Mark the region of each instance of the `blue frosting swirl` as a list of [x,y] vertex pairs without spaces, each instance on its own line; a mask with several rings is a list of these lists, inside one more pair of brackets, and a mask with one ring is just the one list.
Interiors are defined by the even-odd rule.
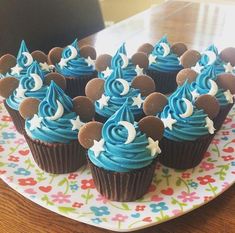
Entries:
[[45,85],[43,85],[40,89],[36,91],[32,91],[32,87],[33,89],[35,86],[35,81],[32,76],[32,74],[37,74],[42,81],[43,83],[44,79],[44,75],[39,65],[36,61],[34,61],[27,71],[26,75],[22,76],[19,81],[19,87],[15,90],[13,91],[12,95],[11,95],[6,99],[6,103],[13,109],[16,110],[20,109],[19,108],[20,103],[25,99],[17,95],[17,90],[18,89],[20,88],[25,89],[25,90],[24,94],[25,98],[30,97],[36,98],[40,100],[41,100],[45,97],[47,90],[48,87]]
[[[63,90],[52,81],[50,85],[46,96],[39,105],[38,110],[38,117],[42,117],[41,126],[32,130],[30,129],[31,125],[30,120],[32,119],[26,119],[25,128],[27,133],[31,138],[40,140],[45,142],[52,143],[68,143],[72,141],[77,139],[78,130],[72,130],[72,125],[71,120],[76,120],[77,114],[73,110],[73,103],[71,98],[65,94]],[[57,101],[61,103],[64,109],[64,112],[62,116],[56,120],[47,119],[49,118],[47,117],[54,116],[58,108]]]
[[180,64],[179,58],[176,54],[171,51],[170,52],[167,56],[163,56],[164,54],[164,49],[161,43],[164,43],[169,46],[169,49],[171,47],[168,41],[166,36],[163,36],[156,44],[150,55],[155,56],[156,58],[154,63],[149,64],[149,70],[164,72],[176,72],[182,69],[183,68]]
[[[72,46],[76,49],[77,53],[77,55],[75,58],[71,59],[67,62],[67,65],[62,68],[58,65],[60,64],[56,64],[55,68],[57,71],[59,73],[65,76],[66,77],[74,77],[78,78],[82,76],[92,75],[95,74],[95,70],[93,66],[88,64],[86,61],[86,59],[80,55],[80,48],[79,50],[77,39],[70,45]],[[68,46],[63,50],[62,54],[62,58],[65,59],[69,58],[71,54],[71,51],[69,47]]]
[[[104,106],[101,110],[100,106],[99,101],[95,101],[95,108],[97,113],[102,116],[107,118],[111,116],[125,103],[127,99],[129,99],[128,103],[131,110],[134,115],[136,116],[143,113],[142,106],[142,104],[140,108],[136,105],[132,106],[134,100],[130,97],[137,97],[140,93],[141,92],[137,89],[132,88],[128,82],[129,88],[129,90],[127,94],[123,95],[121,95],[124,89],[123,85],[116,79],[120,78],[118,79],[122,79],[126,80],[123,77],[123,73],[122,69],[119,67],[114,70],[114,71],[110,76],[110,77],[105,80],[104,87],[104,95],[110,97],[108,102],[108,106]],[[144,101],[144,97],[140,97],[143,99]]]
[[[101,152],[98,157],[95,156],[93,150],[89,149],[88,152],[89,159],[97,166],[105,169],[117,172],[127,172],[148,166],[157,157],[157,153],[155,156],[151,156],[151,151],[147,147],[149,143],[146,134],[142,133],[139,128],[137,122],[134,122],[134,117],[130,108],[127,100],[120,109],[111,117],[107,120],[102,129],[102,137],[105,142],[104,147],[104,151]],[[131,123],[134,127],[136,131],[136,136],[132,142],[128,144],[124,144],[128,136],[128,132],[126,128],[119,124],[120,121],[126,121]]]
[[163,110],[159,115],[161,119],[166,119],[170,114],[172,118],[177,121],[172,125],[172,130],[165,126],[164,137],[174,141],[193,141],[197,139],[202,136],[209,134],[208,129],[206,126],[206,120],[207,114],[202,110],[197,109],[193,104],[193,111],[192,115],[186,118],[179,117],[181,116],[179,115],[185,113],[187,106],[182,98],[186,98],[188,100],[193,103],[192,95],[191,93],[190,84],[186,81],[182,86],[178,87],[176,91],[168,98],[168,103]]

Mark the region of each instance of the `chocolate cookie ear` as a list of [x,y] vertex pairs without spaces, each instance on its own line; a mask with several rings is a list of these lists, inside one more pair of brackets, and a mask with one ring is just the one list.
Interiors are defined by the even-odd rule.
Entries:
[[133,80],[131,84],[131,88],[132,87],[136,89],[139,89],[141,93],[142,96],[147,96],[153,92],[155,91],[155,83],[152,78],[146,75],[138,75],[140,76],[136,76]]
[[47,55],[43,52],[39,50],[36,50],[31,53],[31,54],[34,60],[35,60],[39,63],[42,63],[47,62]]
[[162,121],[158,118],[154,116],[146,116],[140,120],[138,124],[141,131],[145,133],[148,136],[146,137],[150,137],[154,140],[161,140],[163,136],[164,130],[164,125]]
[[179,56],[177,57],[179,57],[189,49],[187,47],[184,43],[180,42],[176,42],[178,43],[174,43],[171,47],[171,51],[176,54]]
[[50,73],[45,76],[45,84],[49,86],[52,80],[59,86],[64,90],[66,89],[66,81],[64,77],[64,76],[61,75],[61,74],[54,72]]
[[10,69],[16,65],[16,59],[13,55],[9,54],[7,54],[3,55],[0,59],[0,73],[5,74],[8,72],[10,72]]
[[80,55],[85,58],[88,58],[89,57],[94,60],[96,59],[96,51],[94,47],[87,45],[85,46],[84,46],[80,48]]
[[228,90],[234,95],[235,93],[235,76],[233,74],[225,73],[220,75],[217,78],[216,82],[220,88],[224,89],[225,91]]
[[184,68],[189,68],[195,66],[198,61],[200,60],[201,56],[201,55],[198,51],[194,50],[188,50],[184,53],[183,53],[180,59],[181,63]]
[[150,115],[156,116],[157,113],[161,112],[166,105],[167,105],[168,101],[167,97],[161,93],[157,92],[155,92],[146,97],[146,98],[143,105],[143,110],[144,112],[147,116]]
[[82,121],[85,122],[91,121],[94,118],[95,114],[95,109],[94,105],[90,99],[88,97],[84,96],[78,96],[73,99],[73,111],[77,113]]
[[212,96],[208,94],[204,94],[204,95],[199,96],[195,102],[195,104],[198,109],[203,109],[207,115],[208,115],[210,119],[214,119],[218,114],[220,109],[219,103],[214,96]]
[[39,107],[40,101],[38,99],[34,98],[27,98],[25,99],[21,102],[21,103],[19,107],[19,112],[21,116],[25,119],[28,118],[33,118],[34,114],[37,114],[38,110],[38,105]]
[[140,52],[142,52],[148,55],[151,53],[154,48],[150,43],[145,43],[139,47],[137,51]]
[[231,47],[228,47],[221,51],[220,55],[219,55],[221,59],[225,61],[226,62],[231,62],[229,63],[233,66],[235,66],[235,48]]
[[186,68],[182,70],[177,74],[176,79],[176,83],[177,81],[178,86],[180,86],[184,84],[187,79],[188,83],[191,83],[196,80],[198,73],[190,68]]
[[95,63],[96,70],[99,72],[101,72],[105,70],[106,70],[107,67],[111,67],[111,64],[112,56],[108,54],[104,54],[100,55],[97,59]]
[[50,64],[54,65],[60,62],[62,54],[63,48],[59,47],[55,47],[51,49],[48,54],[48,58],[49,64]]
[[101,98],[101,97],[104,92],[104,82],[106,82],[102,79],[98,78],[95,78],[91,80],[86,84],[85,91],[86,96],[90,98],[93,101],[95,101]]
[[94,144],[94,140],[98,141],[101,139],[102,135],[102,130],[103,124],[99,122],[93,121],[91,122],[90,122],[81,127],[78,134],[78,139],[80,143],[83,147],[87,149],[91,148]]
[[19,80],[13,77],[6,77],[1,79],[0,80],[0,96],[5,97],[3,98],[8,98],[19,85]]
[[146,54],[142,52],[138,52],[134,54],[131,59],[133,64],[136,65],[137,65],[141,68],[145,68],[144,69],[148,68],[149,62],[148,58]]

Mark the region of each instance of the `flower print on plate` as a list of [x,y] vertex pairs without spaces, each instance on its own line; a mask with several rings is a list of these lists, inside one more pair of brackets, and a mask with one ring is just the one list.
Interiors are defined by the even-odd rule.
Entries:
[[210,146],[205,154],[202,162],[195,168],[182,171],[167,168],[157,163],[154,177],[151,185],[146,195],[138,200],[133,202],[113,202],[102,196],[96,191],[92,177],[89,169],[85,166],[73,173],[61,175],[55,175],[46,173],[39,169],[33,160],[29,149],[22,135],[16,132],[12,122],[4,108],[0,99],[0,119],[2,120],[0,124],[0,177],[14,189],[30,200],[50,210],[67,217],[75,220],[99,227],[116,231],[132,231],[152,226],[182,215],[212,200],[231,186],[235,180],[235,107],[231,111],[222,128],[212,141]]

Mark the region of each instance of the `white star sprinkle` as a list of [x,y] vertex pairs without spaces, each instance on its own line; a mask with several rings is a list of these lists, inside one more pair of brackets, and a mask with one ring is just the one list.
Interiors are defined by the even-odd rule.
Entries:
[[95,60],[92,60],[90,56],[88,56],[88,58],[84,60],[87,62],[88,66],[92,66],[95,67]]
[[181,61],[181,57],[176,58],[178,59],[179,63],[179,65],[182,65]]
[[143,75],[143,68],[140,68],[139,65],[136,65],[135,71],[137,74],[138,75]]
[[173,119],[170,113],[169,113],[167,117],[168,118],[161,118],[161,119],[163,123],[165,128],[170,128],[168,129],[172,130],[172,125],[176,123],[178,121],[174,119]]
[[104,139],[102,139],[99,141],[94,140],[94,145],[90,148],[91,152],[92,150],[96,158],[99,156],[102,151],[106,151],[104,149]]
[[108,102],[110,98],[109,96],[105,96],[103,93],[101,97],[99,100],[96,101],[99,103],[99,108],[102,109],[103,109],[104,106],[108,106]]
[[70,121],[72,125],[72,130],[78,130],[86,123],[84,123],[81,121],[79,116],[77,116],[77,118],[75,120],[71,119]]
[[149,62],[149,65],[153,64],[151,63],[156,63],[156,60],[157,56],[155,56],[151,54],[150,54],[148,58]]
[[29,121],[30,125],[30,130],[33,130],[37,128],[41,128],[41,125],[42,117],[38,117],[38,115],[36,114],[34,114],[33,118]]
[[208,117],[206,117],[206,123],[205,127],[208,128],[208,132],[211,134],[215,134],[214,133],[215,130],[213,121]]
[[102,73],[105,79],[106,78],[108,77],[112,74],[113,70],[108,67],[107,67],[105,71],[102,71]]
[[193,100],[197,99],[200,95],[195,88],[191,93]]
[[230,64],[232,63],[226,63],[228,64],[224,64],[223,66],[225,70],[225,73],[233,73],[234,69],[234,67]]
[[196,65],[196,66],[190,68],[193,70],[198,73],[201,73],[201,71],[204,67],[205,66],[201,66],[198,62]]
[[146,148],[150,150],[151,152],[151,154],[152,158],[155,154],[160,154],[161,152],[161,150],[159,146],[159,142],[158,140],[154,141],[151,137],[148,137],[148,142],[149,144]]
[[233,103],[233,96],[230,91],[231,90],[228,90],[224,92],[224,94],[226,98],[226,99],[229,103]]
[[142,108],[141,107],[144,101],[141,97],[141,96],[140,92],[137,97],[132,97],[133,102],[132,105],[133,106],[138,106],[138,108]]
[[14,75],[20,75],[20,73],[23,69],[24,68],[20,67],[17,63],[16,66],[11,68],[11,74]]
[[21,85],[16,89],[16,98],[22,98],[20,99],[26,98],[25,93],[27,90],[28,89],[24,89]]
[[42,70],[47,71],[49,72],[50,70],[50,66],[45,62],[43,63],[39,63],[40,66]]
[[65,66],[67,66],[67,62],[70,60],[62,58],[61,58],[60,62],[58,64],[62,70]]

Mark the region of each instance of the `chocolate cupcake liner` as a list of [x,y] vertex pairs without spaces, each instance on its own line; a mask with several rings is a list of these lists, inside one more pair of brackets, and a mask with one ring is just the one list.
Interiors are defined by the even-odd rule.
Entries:
[[225,120],[228,114],[233,106],[233,104],[230,104],[224,107],[221,107],[221,108],[218,114],[214,119],[213,122],[214,120],[214,127],[216,130],[216,132],[219,131],[223,124],[223,123]]
[[87,158],[88,162],[96,188],[101,195],[104,196],[110,200],[123,202],[126,201],[132,201],[136,200],[140,198],[147,192],[150,185],[151,184],[155,169],[156,164],[157,160],[156,158],[151,164],[146,167],[128,172],[115,172],[106,170],[98,167],[92,163],[88,157]]
[[85,87],[88,82],[92,79],[98,76],[96,75],[98,74],[93,74],[95,75],[87,76],[81,76],[76,78],[74,77],[66,77],[66,88],[65,93],[71,97],[72,98],[76,97],[77,96],[85,96]]
[[198,165],[202,160],[214,136],[214,133],[213,135],[209,135],[201,137],[201,138],[194,141],[184,141],[180,142],[167,139],[168,138],[163,138],[160,142],[160,147],[162,151],[160,155],[159,156],[159,160],[161,164],[168,167],[181,170],[192,168]]
[[73,172],[80,168],[80,167],[86,163],[85,151],[78,142],[76,139],[68,144],[58,143],[46,143],[39,140],[35,140],[29,137],[24,130],[24,135],[27,142],[31,151],[33,157],[38,166],[43,170],[49,173],[57,174],[61,174]]
[[20,114],[19,111],[15,110],[8,106],[8,105],[4,99],[4,105],[10,116],[11,117],[17,131],[21,134],[23,134],[23,133],[25,126],[25,121]]
[[156,88],[156,91],[161,93],[166,94],[171,93],[176,90],[177,86],[176,79],[176,77],[179,71],[175,72],[169,72],[171,73],[157,71],[149,70],[147,70],[146,73],[149,76],[154,80]]

